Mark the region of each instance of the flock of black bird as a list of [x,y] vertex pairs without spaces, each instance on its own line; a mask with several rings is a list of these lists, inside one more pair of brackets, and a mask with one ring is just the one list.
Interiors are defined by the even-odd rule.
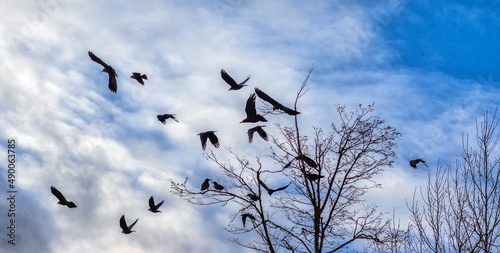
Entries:
[[[263,116],[257,113],[255,102],[256,96],[273,106],[273,110],[280,110],[289,115],[294,116],[301,113],[283,105],[275,100],[258,88],[256,86],[255,93],[251,94],[247,100],[245,109],[246,117],[239,123],[247,123],[268,122]],[[98,57],[89,51],[88,54],[91,59],[104,67],[101,72],[105,72],[109,75],[108,87],[111,92],[116,93],[118,88],[117,81],[118,76],[115,70]],[[219,139],[215,134],[216,131],[210,130],[198,134],[200,137],[202,149],[206,149],[208,139],[216,149],[220,147]],[[239,90],[244,87],[251,76],[247,76],[244,81],[238,83],[223,69],[221,69],[221,77],[230,87],[228,91],[235,90]],[[67,200],[62,193],[53,186],[49,187],[53,195],[59,200],[58,204],[67,206],[69,208],[77,208],[76,204]],[[253,140],[254,133],[257,132],[263,140],[268,141],[268,137],[263,128],[266,125],[259,125],[248,129],[247,132],[250,144]],[[317,168],[316,162],[305,155],[301,154],[292,159],[284,168],[290,167],[293,161],[300,160],[312,168]],[[258,183],[267,191],[270,197],[275,192],[285,190],[290,184],[274,189],[269,188],[260,178],[260,172],[257,172]],[[128,226],[125,220],[125,215],[122,215],[119,222],[123,233],[128,234],[133,233],[132,229],[138,221],[138,219]],[[201,191],[207,191],[210,187],[210,181],[213,181],[213,188],[218,191],[224,190],[224,186],[208,178],[201,184]],[[149,210],[153,213],[162,212],[158,210],[164,202],[163,200],[156,205],[152,195],[149,199]],[[325,177],[321,175],[310,173],[301,167],[301,171],[307,179],[313,181],[318,180]],[[169,119],[179,122],[175,117],[175,114],[164,114],[157,115],[157,119],[164,124]],[[147,80],[147,76],[138,72],[133,72],[131,78],[137,80],[141,85],[145,85],[143,80]],[[417,170],[417,164],[421,163],[428,167],[427,163],[421,158],[410,161],[410,166]],[[245,227],[247,217],[253,221],[256,219],[252,214],[246,213],[242,213],[242,222]],[[251,201],[259,201],[260,197],[252,193],[246,194]]]

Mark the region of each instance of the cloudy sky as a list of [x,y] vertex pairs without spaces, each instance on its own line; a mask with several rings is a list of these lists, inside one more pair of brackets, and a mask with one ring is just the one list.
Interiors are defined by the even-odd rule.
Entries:
[[[189,176],[192,188],[198,188],[205,177],[220,178],[221,173],[213,163],[204,158],[197,133],[208,130],[217,130],[222,147],[214,152],[222,157],[228,156],[226,147],[248,157],[268,153],[272,144],[258,139],[248,145],[246,134],[248,125],[238,124],[245,117],[244,106],[249,95],[257,86],[290,106],[311,65],[316,66],[309,80],[308,91],[298,103],[302,133],[310,134],[314,126],[326,128],[337,119],[336,103],[354,110],[358,104],[375,104],[375,113],[404,134],[398,142],[396,163],[376,178],[383,188],[370,193],[368,201],[379,205],[382,211],[393,212],[403,221],[408,220],[405,200],[411,199],[414,188],[424,186],[428,169],[424,167],[414,170],[408,166],[408,160],[424,157],[432,169],[441,164],[453,163],[460,156],[462,132],[475,132],[474,118],[487,111],[493,112],[499,103],[500,70],[500,30],[499,1],[412,1],[400,0],[378,1],[274,1],[224,0],[196,1],[136,1],[22,0],[5,2],[0,10],[0,50],[0,96],[1,154],[7,155],[7,139],[16,139],[16,246],[8,245],[7,229],[2,229],[1,252],[178,252],[234,252],[242,249],[225,241],[230,235],[223,229],[234,209],[218,206],[193,206],[171,194],[167,177],[180,182]],[[99,72],[103,68],[88,58],[90,50],[117,70],[119,91],[114,95],[107,89],[107,74]],[[8,227],[7,172],[1,169],[0,227]],[[232,92],[219,76],[222,67],[238,81],[251,74],[248,87]],[[79,207],[70,209],[60,206],[49,190],[53,184]],[[269,117],[268,134],[277,135],[276,123],[291,127],[293,117]],[[124,214],[129,222],[139,218],[133,234],[123,235],[117,221]],[[152,195],[165,202],[159,215],[147,211],[147,199]],[[156,114],[175,113],[180,122],[159,123]],[[129,77],[135,71],[149,75],[144,87]],[[2,159],[1,168],[7,168],[6,159]]]

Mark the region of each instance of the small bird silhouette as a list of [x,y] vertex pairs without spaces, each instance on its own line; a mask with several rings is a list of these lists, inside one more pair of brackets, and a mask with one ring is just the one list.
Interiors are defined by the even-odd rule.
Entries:
[[144,85],[144,80],[147,80],[148,79],[146,75],[144,74],[141,75],[141,73],[135,72],[132,73],[132,76],[129,77],[136,80],[142,85]]
[[264,122],[268,122],[267,121],[264,117],[257,113],[255,105],[255,100],[256,96],[255,93],[252,93],[247,100],[245,110],[247,117],[239,123],[255,123],[260,121]]
[[197,134],[201,137],[200,138],[203,151],[204,150],[206,149],[207,141],[208,138],[212,144],[213,144],[215,148],[219,148],[220,146],[219,140],[218,139],[216,135],[214,133],[217,131],[208,131]]
[[238,90],[247,85],[244,84],[250,79],[250,75],[242,82],[238,84],[224,69],[221,69],[221,76],[224,81],[231,86],[229,90],[227,91],[234,90]]
[[123,214],[122,217],[120,219],[120,226],[122,229],[122,233],[127,234],[129,234],[137,231],[132,231],[132,229],[137,222],[139,220],[137,219],[129,226],[127,226],[127,224],[125,220],[125,216]]
[[301,113],[299,112],[291,109],[283,105],[275,100],[258,88],[255,88],[255,92],[259,98],[269,103],[273,106],[273,110],[281,110],[288,114],[293,116]]
[[246,195],[253,201],[256,201],[260,199],[258,196],[252,193]]
[[253,221],[255,221],[255,217],[251,214],[247,213],[243,213],[245,214],[242,214],[242,220],[244,228],[246,224],[246,219],[249,218]]
[[162,212],[158,210],[160,207],[164,202],[163,200],[157,204],[155,206],[155,202],[153,197],[152,195],[149,199],[149,206],[150,208],[148,210],[154,213],[160,212]]
[[428,167],[427,163],[422,159],[424,158],[420,158],[420,159],[411,160],[409,163],[410,165],[413,169],[417,169],[417,164],[420,162],[426,166],[427,167]]
[[50,187],[50,188],[53,195],[57,197],[59,201],[58,204],[62,205],[66,205],[69,208],[75,208],[77,207],[73,202],[67,201],[65,197],[64,197],[62,193],[53,186]]
[[224,186],[223,186],[219,184],[215,181],[213,181],[213,185],[214,189],[220,191],[224,189]]
[[180,122],[173,116],[176,114],[165,114],[161,115],[157,115],[157,118],[161,123],[166,124],[166,120],[170,118],[175,121],[178,122]]
[[109,65],[108,65],[98,57],[94,55],[91,51],[88,51],[89,57],[94,61],[98,63],[104,67],[104,69],[100,72],[104,72],[108,73],[109,77],[109,81],[108,86],[109,90],[116,94],[117,90],[117,81],[116,79],[118,76],[115,70]]
[[263,128],[264,126],[258,125],[260,126],[258,126],[251,128],[247,131],[249,139],[249,143],[251,143],[253,142],[253,138],[254,132],[257,132],[261,138],[262,138],[266,141],[268,141],[268,137],[266,132],[265,132]]
[[305,162],[308,166],[315,168],[317,167],[317,163],[313,160],[305,155],[302,154],[297,156],[293,159],[287,164],[283,167],[286,168],[288,168],[294,160],[301,160]]
[[319,180],[317,179],[324,178],[324,176],[316,174],[305,172],[304,173],[307,179],[311,180],[312,181]]
[[259,183],[265,188],[269,195],[270,196],[275,192],[279,191],[284,190],[291,184],[291,182],[287,185],[276,189],[272,189],[268,187],[267,186],[264,182],[259,179],[261,178],[258,178]]
[[210,185],[209,186],[209,181],[211,181],[211,179],[206,178],[202,184],[201,187],[201,191],[204,191],[209,189]]

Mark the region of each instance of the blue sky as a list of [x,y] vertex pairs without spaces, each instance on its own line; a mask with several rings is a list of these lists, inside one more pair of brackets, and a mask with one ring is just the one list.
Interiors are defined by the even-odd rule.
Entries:
[[[216,252],[234,252],[242,249],[224,240],[230,236],[224,229],[234,208],[215,206],[193,206],[171,194],[167,177],[181,182],[187,176],[196,189],[206,177],[216,178],[222,176],[215,165],[203,157],[197,133],[208,130],[217,130],[223,148],[213,151],[222,158],[228,158],[226,147],[247,157],[268,153],[271,144],[258,140],[248,145],[246,135],[247,125],[238,124],[244,117],[245,102],[255,86],[291,105],[296,93],[311,66],[316,65],[308,84],[309,90],[298,103],[302,133],[311,134],[313,125],[327,129],[337,119],[335,104],[342,104],[353,110],[360,104],[375,104],[375,113],[401,132],[395,166],[376,176],[383,188],[369,193],[367,199],[389,213],[396,208],[396,216],[404,222],[408,220],[405,200],[410,200],[415,187],[424,186],[428,169],[413,170],[408,164],[409,159],[424,157],[432,169],[441,164],[453,163],[461,152],[462,133],[475,131],[474,118],[495,110],[499,100],[500,77],[498,60],[500,55],[499,1],[447,1],[438,3],[430,1],[318,1],[310,4],[300,1],[250,1],[244,0],[116,2],[67,0],[23,1],[4,3],[1,11],[0,95],[3,102],[0,106],[0,133],[3,140],[16,138],[18,155],[17,246],[7,245],[5,236],[0,243],[1,252],[114,252]],[[107,75],[100,72],[102,68],[88,58],[90,50],[117,70],[118,76],[118,94],[112,94],[107,87]],[[238,80],[252,74],[247,87],[231,93],[220,77],[221,67]],[[72,210],[59,206],[49,191],[52,184],[79,206]],[[129,221],[139,218],[134,235],[122,235],[117,222],[123,213]],[[292,126],[292,117],[272,117],[266,129],[271,136],[280,134],[274,124]],[[152,195],[165,201],[160,215],[147,212],[147,199]],[[156,114],[175,113],[179,121],[164,125],[157,121]],[[149,76],[144,87],[128,77],[135,71],[145,73]],[[6,196],[6,169],[0,172],[0,185]],[[1,197],[0,210],[7,210],[7,198]],[[4,211],[0,219],[2,228],[8,221]],[[5,144],[0,147],[2,154],[8,153]]]

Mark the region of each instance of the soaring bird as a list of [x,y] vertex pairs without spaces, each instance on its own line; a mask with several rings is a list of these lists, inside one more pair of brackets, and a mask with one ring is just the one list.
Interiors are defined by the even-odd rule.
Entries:
[[254,132],[257,132],[260,136],[262,138],[266,141],[268,141],[268,137],[266,132],[262,128],[266,126],[262,126],[261,125],[251,128],[247,131],[249,139],[249,143],[252,143],[253,139]]
[[120,226],[122,229],[122,233],[127,234],[129,234],[137,231],[132,231],[133,226],[137,223],[138,219],[137,219],[129,226],[127,226],[127,224],[125,220],[125,216],[123,214],[122,217],[120,219]]
[[255,105],[255,101],[256,97],[255,93],[252,93],[247,100],[245,110],[247,117],[242,121],[239,123],[255,123],[260,121],[264,122],[268,122],[267,121],[264,117],[257,113]]
[[252,193],[246,195],[253,201],[256,201],[260,199],[258,196]]
[[144,85],[144,80],[147,80],[148,79],[146,75],[144,74],[141,75],[141,73],[135,72],[132,73],[132,76],[129,77],[136,80],[142,85]]
[[249,218],[253,221],[255,220],[255,217],[251,214],[247,213],[243,213],[245,214],[242,214],[242,220],[244,228],[246,224],[246,219]]
[[155,202],[153,197],[152,195],[149,199],[149,206],[150,208],[148,210],[154,213],[160,212],[162,212],[157,209],[161,207],[160,206],[165,202],[163,200],[157,204],[155,206]]
[[288,168],[294,160],[302,160],[309,166],[315,168],[317,167],[317,163],[313,160],[305,155],[302,154],[297,156],[293,159],[287,164],[283,167],[286,168]]
[[285,106],[278,102],[262,91],[258,88],[255,88],[255,92],[259,98],[260,98],[269,103],[273,106],[273,110],[281,110],[288,114],[293,116],[301,113],[299,112],[291,109]]
[[161,115],[157,115],[158,120],[162,123],[165,124],[166,124],[166,120],[170,118],[177,122],[180,122],[173,116],[176,114],[165,114]]
[[203,191],[208,190],[208,189],[210,185],[209,186],[209,181],[211,181],[211,179],[206,178],[202,184],[201,187],[201,191]]
[[116,72],[111,66],[106,64],[106,63],[96,56],[90,51],[88,51],[88,53],[91,59],[96,62],[103,66],[105,68],[100,72],[104,72],[108,73],[109,77],[109,82],[108,86],[109,90],[116,94],[117,90],[117,81],[116,79],[118,76]]
[[207,139],[208,138],[215,148],[219,148],[220,146],[219,140],[218,139],[216,135],[214,133],[217,131],[207,131],[198,134],[200,137],[202,148],[204,150],[206,149]]
[[324,178],[324,176],[316,174],[305,172],[304,173],[307,179],[311,180],[312,181],[319,180],[317,179]]
[[268,187],[267,186],[264,182],[260,180],[260,177],[259,179],[259,183],[265,188],[269,195],[270,196],[275,192],[279,191],[284,190],[291,184],[291,182],[287,185],[276,189],[272,189]]
[[219,191],[224,189],[224,186],[223,186],[219,184],[215,181],[213,181],[213,185],[214,189]]
[[224,81],[231,86],[229,90],[227,91],[234,90],[238,90],[245,86],[248,86],[244,84],[250,79],[250,75],[242,82],[238,84],[224,69],[221,69],[221,76]]
[[417,169],[417,164],[420,162],[426,166],[427,167],[428,167],[427,163],[422,159],[424,158],[422,158],[418,159],[412,160],[409,162],[411,167],[415,169]]
[[58,204],[62,205],[66,205],[69,208],[75,208],[77,207],[73,202],[67,201],[65,197],[64,197],[62,193],[53,186],[50,187],[50,188],[53,195],[57,197],[59,201]]

